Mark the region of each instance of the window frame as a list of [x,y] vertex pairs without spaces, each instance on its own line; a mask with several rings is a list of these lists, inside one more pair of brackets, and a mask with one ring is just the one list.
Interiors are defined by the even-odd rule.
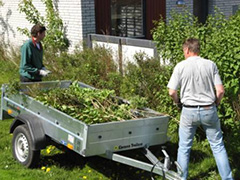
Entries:
[[[141,25],[142,35],[134,36],[124,36],[114,35],[117,36],[121,37],[136,38],[146,38],[146,0],[140,0],[141,2],[142,7],[141,8],[141,12],[142,20]],[[112,15],[111,9],[110,11],[110,34],[112,35],[114,34],[112,30],[113,25],[112,22]],[[112,8],[112,0],[110,0],[110,7],[111,7],[110,9]]]

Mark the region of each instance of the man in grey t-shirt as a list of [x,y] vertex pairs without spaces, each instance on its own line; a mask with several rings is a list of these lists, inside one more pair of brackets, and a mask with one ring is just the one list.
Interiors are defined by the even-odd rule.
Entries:
[[[220,176],[224,179],[233,179],[226,151],[224,146],[221,129],[216,107],[220,102],[224,94],[224,88],[221,81],[216,64],[213,62],[199,57],[200,49],[200,44],[198,39],[190,38],[185,41],[183,45],[183,49],[185,60],[177,64],[167,86],[169,89],[169,94],[177,105],[182,104],[183,107],[180,120],[179,133],[179,141],[178,156],[177,160],[183,172],[183,179],[187,179],[188,173],[188,166],[191,148],[193,140],[197,128],[200,124],[205,132],[214,155]],[[180,97],[179,99],[177,91],[180,87]]]

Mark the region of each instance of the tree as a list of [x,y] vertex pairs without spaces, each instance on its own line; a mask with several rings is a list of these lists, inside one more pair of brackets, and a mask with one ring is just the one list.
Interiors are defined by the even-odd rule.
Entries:
[[[66,37],[65,28],[59,14],[57,10],[54,6],[52,0],[41,0],[44,5],[45,5],[46,13],[45,17],[43,17],[34,5],[33,6],[32,0],[21,0],[19,4],[19,9],[20,13],[24,13],[26,15],[26,19],[32,24],[36,24],[39,23],[45,25],[47,29],[47,34],[44,40],[44,45],[46,49],[51,50],[56,53],[67,50],[69,46],[69,42],[67,38]],[[23,28],[18,28],[19,31],[23,34],[29,36],[29,31],[27,28],[21,29]]]

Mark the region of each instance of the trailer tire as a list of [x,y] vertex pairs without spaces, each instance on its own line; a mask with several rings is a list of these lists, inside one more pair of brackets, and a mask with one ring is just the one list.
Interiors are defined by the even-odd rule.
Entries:
[[33,168],[34,167],[38,164],[40,156],[40,150],[33,150],[32,147],[33,142],[28,129],[27,127],[28,126],[24,124],[18,126],[14,129],[12,143],[12,149],[13,157],[19,162],[23,165],[29,168]]

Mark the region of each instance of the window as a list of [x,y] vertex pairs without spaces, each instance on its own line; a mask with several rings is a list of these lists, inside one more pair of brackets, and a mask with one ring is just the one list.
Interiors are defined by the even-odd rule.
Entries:
[[111,34],[116,36],[131,37],[144,37],[143,20],[143,0],[111,0]]
[[210,0],[204,0],[198,1],[200,0],[194,0],[193,3],[193,12],[194,16],[196,16],[197,17],[199,22],[204,24],[206,22],[208,14],[208,1]]

